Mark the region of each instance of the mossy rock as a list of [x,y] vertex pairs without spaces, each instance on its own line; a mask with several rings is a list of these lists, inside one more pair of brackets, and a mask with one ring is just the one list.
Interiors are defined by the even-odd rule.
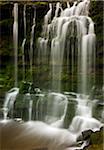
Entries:
[[90,137],[90,147],[89,145],[88,150],[103,150],[104,146],[103,140],[104,132],[104,127],[103,127],[99,130],[101,131],[92,132],[91,136]]

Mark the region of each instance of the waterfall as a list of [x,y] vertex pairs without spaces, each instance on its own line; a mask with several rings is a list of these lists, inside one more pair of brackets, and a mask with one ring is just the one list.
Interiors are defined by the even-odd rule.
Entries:
[[29,103],[29,121],[33,120],[32,119],[32,112],[33,100],[30,100]]
[[[96,37],[94,31],[94,24],[92,20],[88,15],[89,5],[89,1],[83,0],[85,1],[83,1],[79,3],[75,1],[71,7],[67,1],[67,8],[63,9],[60,4],[59,1],[56,5],[56,7],[54,11],[53,9],[52,3],[49,3],[49,9],[44,18],[43,30],[41,34],[41,37],[38,38],[38,44],[37,42],[38,50],[37,56],[38,64],[38,68],[39,66],[41,70],[48,66],[49,69],[49,75],[51,79],[51,89],[55,92],[61,92],[62,88],[62,83],[64,68],[67,69],[64,71],[66,72],[69,79],[68,87],[69,85],[70,87],[71,92],[74,91],[74,86],[76,81],[77,91],[77,92],[82,94],[82,95],[86,94],[85,95],[89,94],[89,92],[91,88],[95,81],[95,43]],[[35,24],[36,14],[36,8],[34,8],[33,22],[31,31],[30,40],[30,54],[29,52],[30,60],[30,69],[31,77],[32,79],[33,69],[33,62],[34,40],[34,33],[36,22]],[[23,14],[24,18],[24,38],[22,44],[22,51],[23,57],[22,55],[23,69],[23,81],[25,78],[25,54],[26,32],[26,6],[24,6]],[[82,113],[82,109],[79,113],[79,108],[83,106],[87,106],[87,102],[82,104],[82,99],[85,99],[84,98],[77,98],[78,106],[78,112],[75,112],[81,115]],[[32,105],[32,101],[30,101],[29,108],[29,118],[31,121]],[[15,25],[17,15],[18,14],[14,15],[14,23]],[[53,10],[55,15],[56,16],[52,16],[53,12]],[[38,102],[36,107],[38,108]],[[37,101],[41,101],[42,103],[42,100]],[[66,67],[63,66],[65,65]],[[42,73],[41,76],[43,75]],[[76,75],[76,80],[75,78]],[[87,107],[86,110],[87,112]],[[52,110],[55,111],[57,110]]]
[[32,72],[33,59],[33,49],[34,35],[34,30],[36,25],[35,21],[36,15],[36,8],[34,6],[34,12],[33,23],[31,32],[30,45],[30,74],[32,79],[32,74],[33,70]]
[[[0,130],[2,134],[1,140],[2,148],[26,149],[41,148],[47,148],[52,150],[69,149],[84,149],[88,145],[85,143],[89,142],[89,132],[93,131],[91,134],[95,134],[93,132],[101,130],[102,125],[101,122],[94,118],[92,109],[93,105],[97,104],[98,119],[103,122],[104,111],[98,109],[103,106],[102,96],[101,93],[104,92],[104,86],[100,90],[94,92],[98,94],[98,99],[91,99],[90,91],[92,87],[95,83],[95,48],[96,36],[94,32],[94,24],[91,18],[88,17],[90,0],[83,0],[80,2],[79,0],[76,2],[75,0],[73,3],[67,2],[67,8],[60,4],[59,2],[55,5],[51,3],[49,5],[49,9],[44,18],[43,29],[41,36],[37,40],[37,54],[35,53],[34,44],[34,35],[36,23],[35,21],[36,17],[36,9],[34,8],[33,22],[31,29],[29,45],[29,64],[30,78],[32,81],[33,74],[33,70],[35,75],[35,73],[42,76],[42,84],[40,78],[39,81],[41,84],[40,88],[43,88],[44,81],[47,82],[49,76],[51,81],[51,87],[46,92],[46,89],[42,91],[38,88],[34,88],[34,85],[38,86],[32,82],[23,82],[19,92],[18,83],[18,5],[16,2],[14,5],[14,15],[13,34],[15,57],[15,87],[10,90],[6,93],[3,109],[4,120],[0,122]],[[26,20],[26,13],[31,9],[27,5],[27,12],[26,9],[26,5],[24,5],[23,12],[23,19],[21,19],[24,23],[24,35],[21,48],[22,50],[23,80],[25,80],[25,56],[28,42],[26,21],[28,23],[32,22]],[[68,86],[67,91],[63,91],[64,87],[63,86],[63,81],[68,82]],[[33,63],[34,54],[36,54],[35,58],[38,61],[38,66],[32,66],[37,63]],[[37,69],[39,66],[40,74],[38,74]],[[57,128],[67,128],[69,131],[62,129]],[[94,93],[92,88],[92,98]],[[81,138],[79,143],[79,134]],[[83,136],[87,133],[87,137]],[[49,84],[45,83],[46,87]],[[37,120],[33,121],[34,117]],[[27,78],[28,80],[28,74],[26,74]],[[40,25],[40,19],[39,21],[39,27]],[[45,80],[44,80],[43,76],[45,76]],[[75,91],[75,85],[77,88]],[[9,120],[8,117],[12,117]],[[48,75],[46,74],[48,71]]]
[[25,50],[26,36],[26,5],[24,5],[23,14],[24,28],[24,38],[22,44],[22,59],[23,73],[23,82],[25,79]]
[[[84,34],[83,34],[82,38],[81,51],[79,55],[81,55],[79,59],[79,64],[78,68],[80,69],[79,78],[80,86],[79,84],[78,89],[81,93],[85,94],[88,94],[89,93],[89,89],[90,89],[93,87],[91,86],[95,84],[95,37],[96,37],[94,33],[94,24],[92,20],[90,19],[92,18],[87,17],[87,20],[89,24],[88,28]],[[91,76],[92,74],[93,78]]]
[[81,62],[82,68],[81,66],[82,71],[81,69],[82,77],[82,82],[81,80],[82,85],[81,90],[82,88],[82,93],[85,93],[87,89],[86,90],[87,82],[87,56],[86,58],[87,54],[87,50],[88,42],[87,44],[88,39],[88,35],[84,35],[82,38],[82,49]]
[[15,87],[19,86],[18,85],[18,5],[16,2],[14,5],[14,18],[13,31],[13,35],[14,49],[14,56],[15,58],[14,63],[15,67],[14,65],[15,70],[14,74],[15,82]]
[[44,19],[43,30],[41,36],[42,34],[42,36],[38,38],[38,47],[37,45],[38,49],[38,65],[41,66],[39,65],[43,66],[44,64],[48,64],[48,60],[47,55],[48,55],[48,51],[49,45],[48,47],[49,41],[49,35],[50,27],[52,26],[50,26],[52,11],[52,5],[50,2],[49,6],[49,10],[45,16]]
[[76,99],[78,103],[76,110],[76,116],[81,116],[91,118],[92,116],[92,105],[89,99],[88,100],[88,96],[78,94]]
[[59,2],[56,4],[55,17],[58,17],[59,10],[61,9],[62,12],[61,4]]
[[25,79],[25,50],[24,46],[25,48],[26,39],[25,37],[22,43],[22,59],[23,71],[23,82]]
[[[78,88],[77,92],[86,94],[91,87],[94,83],[93,81],[90,76],[90,72],[94,76],[95,71],[95,67],[94,63],[95,59],[95,46],[94,48],[95,43],[94,24],[90,17],[88,17],[89,3],[89,1],[83,0],[85,1],[79,3],[75,1],[72,7],[71,8],[67,2],[67,8],[60,12],[60,16],[58,18],[58,12],[61,7],[59,1],[56,5],[55,16],[52,21],[50,18],[51,18],[52,5],[49,10],[45,16],[42,34],[42,36],[38,38],[38,42],[39,52],[38,57],[40,61],[44,62],[45,58],[48,59],[46,54],[50,53],[50,73],[52,81],[51,85],[52,89],[57,91],[61,91],[62,87],[61,80],[62,80],[63,66],[65,56],[65,52],[67,55],[67,59],[66,57],[67,64],[67,68],[66,73],[67,71],[68,76],[70,76],[70,81],[71,91],[75,90],[74,89],[74,77],[76,73],[78,75],[77,79]],[[90,86],[88,87],[87,85],[88,81]],[[49,45],[49,41],[51,42]],[[90,83],[91,81],[92,80],[92,83]],[[77,69],[75,67],[76,65]],[[93,70],[90,69],[93,68]]]

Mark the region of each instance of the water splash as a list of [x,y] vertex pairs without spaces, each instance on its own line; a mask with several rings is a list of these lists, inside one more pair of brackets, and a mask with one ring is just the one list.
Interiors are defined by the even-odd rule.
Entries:
[[71,132],[79,134],[84,131],[88,130],[92,130],[93,132],[98,131],[100,130],[98,129],[100,129],[102,125],[100,121],[99,121],[94,118],[85,117],[81,116],[75,116],[72,121],[71,125],[69,127],[69,131],[71,131]]

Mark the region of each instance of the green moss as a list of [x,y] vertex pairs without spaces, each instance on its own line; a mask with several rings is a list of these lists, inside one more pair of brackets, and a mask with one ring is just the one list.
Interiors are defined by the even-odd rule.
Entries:
[[90,147],[89,145],[88,150],[103,150],[104,146],[103,140],[104,134],[104,129],[102,128],[101,130],[91,134],[90,141]]

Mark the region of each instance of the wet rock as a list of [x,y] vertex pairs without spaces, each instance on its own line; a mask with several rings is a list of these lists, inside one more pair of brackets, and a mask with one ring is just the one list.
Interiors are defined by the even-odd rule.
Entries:
[[[104,130],[104,126],[102,126],[99,130],[98,132],[98,130],[94,132],[95,131],[89,130],[83,131],[81,135],[77,138],[77,141],[79,145],[80,146],[80,150],[104,150],[102,149],[103,147],[103,140]],[[82,146],[84,148],[81,149]]]
[[96,99],[94,100],[93,101],[93,110],[92,108],[93,117],[101,121],[102,122],[104,122],[103,107],[104,109],[104,102],[100,100]]
[[99,130],[99,131],[92,132],[94,131],[91,130],[85,131],[82,133],[83,137],[82,135],[83,139],[87,139],[85,140],[89,141],[89,143],[87,147],[87,150],[103,150],[103,140],[104,130],[104,126],[102,126]]
[[99,131],[93,132],[92,133],[90,137],[90,143],[93,144],[99,144],[103,143],[103,138],[104,130],[104,126],[102,127],[101,127]]
[[68,98],[68,102],[66,114],[64,120],[64,128],[68,128],[71,123],[74,116],[75,116],[75,112],[77,111],[75,111],[77,104],[77,102],[72,100],[69,100]]
[[93,131],[91,130],[87,130],[83,132],[82,133],[83,140],[88,140],[90,137]]

